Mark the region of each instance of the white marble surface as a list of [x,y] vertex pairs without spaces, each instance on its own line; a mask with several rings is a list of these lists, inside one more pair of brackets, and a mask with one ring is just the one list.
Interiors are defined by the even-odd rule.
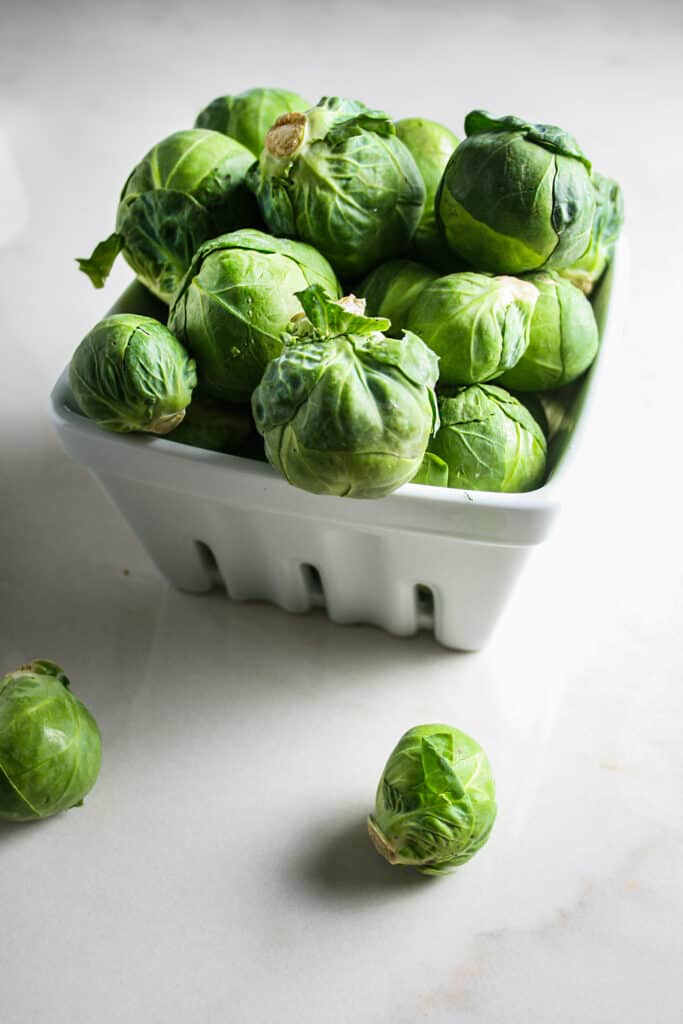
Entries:
[[[101,724],[106,748],[100,781],[83,808],[40,824],[0,828],[0,1018],[3,1024],[322,1022],[326,1024],[498,1024],[675,1024],[682,1015],[681,669],[680,382],[683,367],[680,298],[683,150],[681,133],[683,18],[675,3],[478,4],[476,9],[453,2],[248,5],[245,14],[214,2],[21,3],[5,0],[0,13],[0,294],[3,385],[0,439],[0,653],[6,670],[36,655],[60,661]],[[72,262],[111,228],[116,192],[132,164],[156,138],[190,123],[196,110],[217,93],[279,82],[309,95],[350,92],[401,116],[422,113],[458,127],[471,105],[553,120],[574,131],[598,165],[624,183],[634,261],[627,330],[610,363],[565,507],[551,541],[535,553],[492,643],[478,656],[447,653],[426,636],[400,641],[369,628],[333,626],[319,613],[306,617],[169,591],[114,508],[82,469],[61,453],[47,417],[47,392],[77,342],[120,291],[129,274],[118,266],[105,292],[94,292]],[[443,718],[479,737],[495,764],[501,812],[489,846],[455,877],[433,881],[391,870],[370,849],[362,825],[386,754],[405,727]]]

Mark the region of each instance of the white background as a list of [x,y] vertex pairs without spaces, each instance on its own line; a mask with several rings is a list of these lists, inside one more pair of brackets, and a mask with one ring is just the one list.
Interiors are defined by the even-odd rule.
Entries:
[[[0,654],[6,671],[35,656],[60,661],[101,725],[105,743],[102,776],[84,807],[37,825],[0,826],[0,1020],[5,1024],[357,1022],[667,1024],[681,1020],[682,892],[681,853],[681,385],[682,87],[683,17],[676,3],[460,4],[454,0],[331,5],[298,2],[233,5],[225,2],[7,3],[0,13]],[[322,94],[349,94],[394,114],[431,116],[460,131],[466,110],[479,106],[557,123],[574,132],[597,166],[624,185],[633,262],[626,332],[608,364],[562,515],[549,543],[535,552],[491,645],[477,656],[448,653],[426,635],[401,641],[370,628],[333,626],[319,613],[299,619],[271,608],[173,592],[163,583],[127,526],[87,474],[61,452],[49,423],[46,396],[76,345],[130,278],[122,262],[103,292],[95,292],[72,260],[112,230],[117,194],[131,167],[156,140],[183,126],[214,96],[258,84],[290,86],[314,101]],[[501,813],[488,847],[454,877],[435,881],[388,868],[370,848],[363,826],[386,755],[406,727],[431,720],[448,720],[480,739],[495,766]]]

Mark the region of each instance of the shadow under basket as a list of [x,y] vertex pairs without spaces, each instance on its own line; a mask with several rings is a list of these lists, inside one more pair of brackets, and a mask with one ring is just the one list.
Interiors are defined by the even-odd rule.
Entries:
[[[89,469],[121,511],[164,577],[180,591],[203,592],[222,586],[231,600],[265,600],[297,614],[322,606],[334,623],[371,623],[402,637],[427,627],[445,647],[463,650],[481,649],[495,625],[531,549],[546,538],[557,511],[567,472],[587,419],[588,407],[610,338],[617,334],[627,280],[626,251],[622,241],[611,266],[596,291],[593,303],[601,339],[598,357],[582,380],[553,394],[548,410],[551,423],[547,480],[541,488],[524,494],[500,494],[407,484],[383,500],[358,500],[313,495],[292,487],[267,464],[245,458],[202,450],[159,437],[106,433],[79,412],[69,388],[67,368],[57,381],[51,396],[53,420],[65,451]],[[132,284],[111,311],[164,316],[163,308],[137,283]]]

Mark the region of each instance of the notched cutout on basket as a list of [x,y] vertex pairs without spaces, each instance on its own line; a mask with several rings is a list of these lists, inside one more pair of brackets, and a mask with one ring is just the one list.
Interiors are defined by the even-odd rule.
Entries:
[[209,578],[214,589],[220,588],[227,589],[226,585],[221,573],[215,556],[210,546],[205,541],[195,540],[195,547],[203,568]]
[[317,568],[309,563],[302,563],[300,567],[305,586],[313,606],[321,607],[325,607],[326,603],[324,588],[322,578]]
[[432,628],[434,623],[435,601],[434,593],[431,587],[422,583],[415,584],[415,599],[417,615],[418,628]]

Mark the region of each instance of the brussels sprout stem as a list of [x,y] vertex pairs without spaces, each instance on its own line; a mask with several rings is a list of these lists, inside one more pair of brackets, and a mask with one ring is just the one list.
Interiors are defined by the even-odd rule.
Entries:
[[307,125],[307,118],[304,114],[294,112],[281,115],[267,133],[265,140],[265,147],[270,155],[279,159],[288,159],[296,152],[304,141]]
[[366,304],[366,300],[362,297],[358,297],[351,293],[336,301],[336,304],[343,308],[347,312],[360,316],[365,316]]
[[185,409],[175,413],[170,413],[159,417],[152,422],[147,430],[158,435],[165,435],[175,429],[181,422],[184,418],[185,414]]
[[384,836],[372,818],[368,817],[367,821],[368,833],[371,840],[377,852],[391,864],[399,863],[400,859],[395,851],[387,842]]

